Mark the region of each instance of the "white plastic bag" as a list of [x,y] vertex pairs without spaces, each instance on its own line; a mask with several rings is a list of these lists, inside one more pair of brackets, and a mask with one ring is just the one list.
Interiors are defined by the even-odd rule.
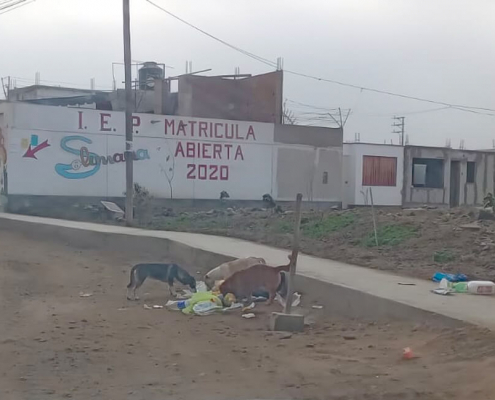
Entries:
[[209,315],[218,311],[222,310],[222,307],[218,305],[211,301],[203,301],[196,303],[193,307],[193,313],[197,315],[203,315],[201,316]]

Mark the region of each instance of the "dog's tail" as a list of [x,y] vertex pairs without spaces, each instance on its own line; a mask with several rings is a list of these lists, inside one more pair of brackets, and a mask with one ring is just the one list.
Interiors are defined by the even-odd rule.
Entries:
[[281,271],[289,272],[290,268],[290,264],[286,265],[285,265],[274,267],[278,272],[283,272]]
[[284,272],[289,272],[291,263],[292,261],[292,256],[290,255],[288,255],[289,263],[286,265],[278,266],[274,268],[279,272],[286,271]]
[[136,265],[131,269],[130,274],[130,281],[128,285],[127,286],[128,289],[134,286],[136,282],[136,278],[135,273],[136,269],[138,266]]

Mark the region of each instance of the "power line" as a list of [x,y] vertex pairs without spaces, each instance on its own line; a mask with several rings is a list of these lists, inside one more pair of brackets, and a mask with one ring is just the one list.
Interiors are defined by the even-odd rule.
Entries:
[[162,7],[150,0],[145,0],[149,3],[163,12],[194,29],[205,35],[226,46],[256,60],[263,63],[273,67],[276,67],[277,64],[274,62],[249,52],[231,44],[203,30],[190,23]]
[[[433,100],[420,97],[407,95],[399,93],[372,88],[321,77],[301,72],[284,69],[284,72],[309,79],[325,82],[361,90],[371,92],[412,100],[445,106],[462,111],[475,113],[494,116],[491,114],[487,114],[474,111],[477,110],[495,112],[495,109],[447,103],[447,102]],[[274,67],[278,64],[274,62],[242,49],[227,42],[205,31],[183,19],[171,12],[167,10],[150,0],[145,0],[149,3],[163,12],[203,34],[223,44],[230,48],[267,65]]]
[[29,4],[37,0],[15,0],[13,1],[0,3],[0,15],[10,12]]

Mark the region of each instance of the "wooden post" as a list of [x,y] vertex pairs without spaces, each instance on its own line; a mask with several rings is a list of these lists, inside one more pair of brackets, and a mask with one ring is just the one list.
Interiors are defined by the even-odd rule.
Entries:
[[284,308],[284,314],[290,314],[291,312],[292,304],[293,300],[294,284],[294,279],[296,271],[298,253],[299,251],[300,232],[301,212],[302,194],[298,192],[296,200],[295,223],[292,251],[290,263],[290,269],[289,273],[287,294],[285,307]]
[[377,233],[376,223],[374,209],[374,203],[373,199],[372,188],[370,186],[369,190],[370,192],[370,196],[372,215],[373,225],[374,231],[375,241],[377,248],[379,245],[379,243]]

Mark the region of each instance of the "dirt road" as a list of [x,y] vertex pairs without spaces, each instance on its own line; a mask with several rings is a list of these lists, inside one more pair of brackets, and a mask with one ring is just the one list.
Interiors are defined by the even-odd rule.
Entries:
[[[134,400],[191,399],[350,399],[492,399],[495,388],[495,342],[491,333],[473,328],[451,331],[441,331],[405,323],[375,324],[368,322],[333,319],[327,310],[314,310],[303,304],[310,311],[309,320],[315,322],[303,333],[287,338],[266,331],[269,309],[261,305],[256,308],[256,320],[243,320],[239,314],[192,317],[165,310],[145,310],[142,304],[164,304],[168,293],[162,284],[145,282],[143,301],[133,304],[124,299],[130,264],[140,261],[150,261],[143,255],[130,256],[124,251],[63,244],[45,236],[35,239],[0,230],[0,355],[0,396],[1,400],[90,399],[130,399]],[[401,360],[402,349],[409,345],[419,357],[408,361]],[[80,297],[80,293],[91,293],[91,297]]]

